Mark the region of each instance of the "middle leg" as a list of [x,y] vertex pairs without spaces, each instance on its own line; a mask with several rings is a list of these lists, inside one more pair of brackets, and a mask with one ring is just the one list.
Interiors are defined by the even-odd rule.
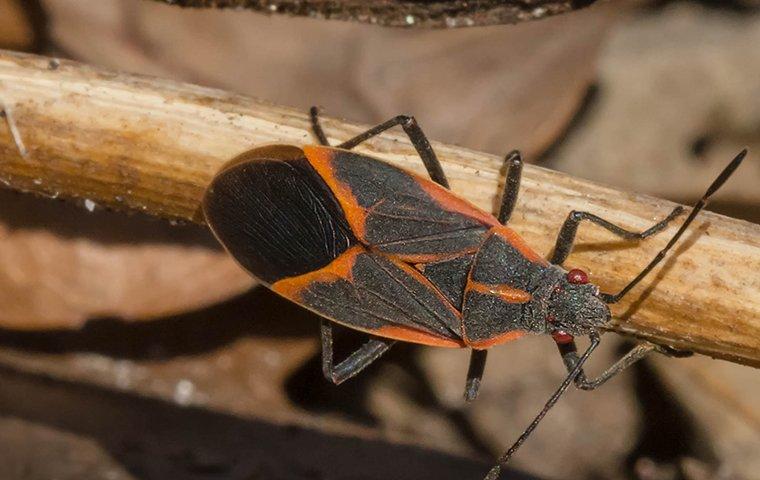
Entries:
[[473,400],[477,397],[483,374],[487,357],[487,350],[477,350],[473,349],[471,353],[470,361],[468,370],[465,390],[464,395],[465,400],[469,402]]

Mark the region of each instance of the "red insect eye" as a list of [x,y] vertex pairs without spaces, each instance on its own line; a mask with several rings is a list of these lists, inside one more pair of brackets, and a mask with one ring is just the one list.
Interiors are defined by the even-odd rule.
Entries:
[[583,271],[579,269],[571,269],[567,274],[567,279],[569,283],[574,284],[586,284],[589,282],[588,275]]

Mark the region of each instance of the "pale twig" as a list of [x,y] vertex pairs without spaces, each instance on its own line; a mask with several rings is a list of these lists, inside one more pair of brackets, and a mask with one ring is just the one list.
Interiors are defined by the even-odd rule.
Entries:
[[[13,188],[69,198],[88,199],[104,207],[139,210],[160,217],[203,222],[199,205],[210,179],[230,159],[249,148],[268,143],[304,144],[316,143],[306,111],[290,109],[217,90],[146,77],[122,74],[64,61],[52,69],[47,58],[0,51],[0,99],[12,88],[15,121],[23,127],[25,143],[35,154],[21,157],[13,134],[0,126],[0,178],[6,179]],[[662,265],[613,308],[614,329],[657,343],[760,366],[760,226],[703,211]],[[635,230],[645,230],[674,209],[673,202],[617,190],[548,170],[526,165],[516,209],[509,223],[537,252],[548,256],[563,220],[572,209],[593,212],[614,223]],[[578,232],[579,247],[564,264],[586,269],[604,292],[619,292],[669,239],[679,226],[678,222],[645,241],[625,243],[595,225],[583,225]],[[498,206],[503,158],[433,142],[454,191],[483,209],[493,211]],[[404,134],[394,130],[359,146],[358,150],[423,174],[425,169]],[[336,140],[351,138],[367,127],[327,118],[323,121],[327,136]],[[743,169],[756,160],[751,151]],[[424,130],[425,117],[417,116]],[[505,152],[516,146],[504,145]]]

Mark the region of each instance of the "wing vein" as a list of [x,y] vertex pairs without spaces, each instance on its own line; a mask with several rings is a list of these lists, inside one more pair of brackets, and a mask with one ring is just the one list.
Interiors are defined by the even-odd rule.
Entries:
[[436,320],[446,331],[451,333],[456,338],[458,338],[457,332],[449,326],[443,318],[436,312],[420,300],[415,294],[403,281],[398,278],[388,269],[383,265],[380,264],[374,257],[370,256],[374,263],[407,292],[412,299],[426,311],[430,314],[432,318]]

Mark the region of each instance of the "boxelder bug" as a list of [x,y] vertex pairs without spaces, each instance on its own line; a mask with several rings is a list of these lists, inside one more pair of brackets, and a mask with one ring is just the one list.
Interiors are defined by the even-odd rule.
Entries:
[[[530,333],[551,334],[569,373],[541,411],[485,479],[496,479],[504,465],[571,383],[584,390],[594,389],[653,350],[667,353],[663,348],[647,343],[639,344],[594,380],[588,379],[581,368],[600,342],[600,332],[612,317],[608,305],[618,302],[664,258],[711,196],[732,174],[748,152],[742,150],[715,180],[670,241],[640,273],[617,294],[601,293],[582,269],[565,270],[560,266],[570,254],[579,224],[585,219],[625,239],[644,239],[660,231],[684,211],[680,206],[659,222],[641,233],[629,231],[587,212],[571,211],[561,228],[549,261],[535,253],[507,224],[516,202],[523,163],[518,151],[507,155],[508,172],[497,219],[451,193],[444,172],[423,132],[412,117],[398,116],[335,147],[330,147],[320,125],[316,108],[311,109],[312,127],[322,146],[266,146],[242,153],[215,176],[202,202],[206,220],[221,243],[244,268],[275,292],[323,317],[321,328],[323,373],[337,385],[363,370],[399,340],[432,346],[472,348],[464,398],[475,399],[485,366],[487,349]],[[349,151],[360,143],[394,126],[402,126],[426,167],[432,182],[381,161]],[[337,365],[333,363],[332,322],[372,335],[366,343]],[[579,357],[574,341],[574,336],[589,335],[591,345]]]

